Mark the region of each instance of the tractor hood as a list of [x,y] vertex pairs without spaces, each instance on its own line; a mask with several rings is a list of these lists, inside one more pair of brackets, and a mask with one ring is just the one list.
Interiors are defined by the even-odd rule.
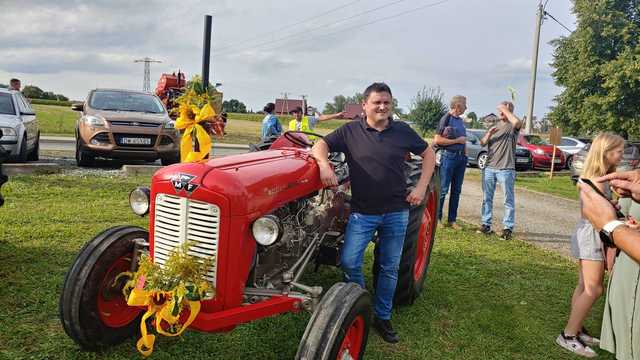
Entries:
[[202,201],[208,201],[198,194],[198,188],[205,189],[223,196],[228,200],[230,208],[230,216],[237,216],[250,214],[258,212],[266,213],[289,202],[306,196],[322,188],[317,164],[307,151],[296,149],[279,149],[262,151],[214,159],[205,162],[184,164],[177,164],[163,168],[154,175],[153,182],[166,181],[174,183],[174,187],[178,186],[177,190],[187,190],[181,194],[187,194]]

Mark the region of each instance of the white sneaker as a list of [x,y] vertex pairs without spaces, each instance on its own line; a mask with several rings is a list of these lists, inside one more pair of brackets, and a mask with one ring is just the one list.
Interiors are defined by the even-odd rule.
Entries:
[[567,350],[572,352],[578,355],[590,358],[596,357],[597,355],[595,351],[581,341],[578,336],[566,336],[563,330],[556,340],[556,343]]
[[600,344],[600,340],[590,335],[587,330],[583,327],[581,331],[578,335],[578,338],[584,343],[589,346],[594,347],[599,346]]

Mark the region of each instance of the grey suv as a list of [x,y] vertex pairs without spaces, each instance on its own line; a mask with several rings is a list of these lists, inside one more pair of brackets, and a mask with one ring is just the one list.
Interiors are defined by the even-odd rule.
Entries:
[[37,161],[39,157],[39,139],[40,135],[37,118],[35,112],[32,108],[30,103],[20,92],[6,89],[0,89],[0,130],[3,134],[0,145],[9,155],[10,160],[14,160],[18,162]]

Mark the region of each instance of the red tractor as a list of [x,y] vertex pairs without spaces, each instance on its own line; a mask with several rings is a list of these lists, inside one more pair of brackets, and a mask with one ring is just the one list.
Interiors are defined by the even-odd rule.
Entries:
[[[302,283],[302,274],[312,264],[338,266],[346,222],[350,213],[349,172],[343,153],[330,154],[330,158],[340,182],[337,188],[322,188],[318,167],[310,152],[310,144],[302,132],[285,132],[265,150],[194,163],[183,163],[165,167],[154,174],[150,189],[137,188],[130,197],[132,209],[139,215],[149,214],[149,230],[132,226],[117,226],[103,231],[84,246],[66,276],[60,300],[60,316],[66,333],[84,349],[94,350],[110,346],[136,335],[144,308],[129,307],[122,291],[122,282],[114,281],[121,272],[134,270],[141,253],[148,253],[155,263],[164,264],[170,251],[186,241],[191,243],[190,253],[196,256],[216,256],[206,277],[216,288],[215,298],[205,301],[190,328],[205,332],[228,332],[241,323],[289,312],[309,311],[313,313],[297,351],[296,359],[362,359],[367,342],[372,311],[369,293],[355,284],[338,282],[325,292],[321,287]],[[437,171],[431,181],[423,204],[412,208],[400,266],[395,305],[411,304],[422,291],[433,245],[437,222],[438,182]],[[408,187],[415,186],[421,174],[421,158],[407,158]],[[374,259],[374,276],[378,273]]]

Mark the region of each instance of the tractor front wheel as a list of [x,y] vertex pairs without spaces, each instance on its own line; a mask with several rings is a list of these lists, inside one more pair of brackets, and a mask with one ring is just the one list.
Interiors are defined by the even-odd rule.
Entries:
[[332,286],[324,296],[312,316],[307,326],[296,355],[297,360],[307,359],[322,360],[363,359],[368,337],[372,312],[370,295],[357,284],[340,282]]
[[141,309],[128,306],[122,291],[126,278],[115,279],[119,273],[130,271],[136,239],[148,240],[148,232],[142,228],[130,226],[118,226],[106,230],[95,237],[82,248],[74,263],[66,275],[59,303],[60,316],[65,332],[84,349],[95,350],[117,344],[136,334],[142,313]]

